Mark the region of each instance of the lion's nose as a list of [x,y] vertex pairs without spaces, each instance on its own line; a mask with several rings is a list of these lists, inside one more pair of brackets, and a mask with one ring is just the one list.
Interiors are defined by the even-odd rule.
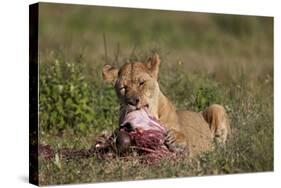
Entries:
[[141,99],[137,96],[135,96],[128,99],[128,104],[132,105],[133,106],[137,106],[140,100]]

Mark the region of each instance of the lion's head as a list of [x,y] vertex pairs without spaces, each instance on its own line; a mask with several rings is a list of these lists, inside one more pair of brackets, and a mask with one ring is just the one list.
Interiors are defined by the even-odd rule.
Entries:
[[156,54],[151,57],[145,62],[132,62],[124,64],[120,69],[115,68],[110,65],[104,65],[103,70],[103,76],[104,80],[108,82],[113,84],[117,95],[119,99],[121,106],[126,112],[136,110],[136,109],[147,108],[148,112],[154,115],[157,107],[157,98],[160,90],[157,79],[160,62],[159,56]]

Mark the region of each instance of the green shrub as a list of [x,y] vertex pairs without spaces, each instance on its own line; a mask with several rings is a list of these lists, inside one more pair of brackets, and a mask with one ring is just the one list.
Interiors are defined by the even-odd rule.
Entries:
[[56,59],[55,61],[48,64],[40,63],[39,73],[40,71],[39,80],[39,102],[40,122],[40,126],[43,130],[60,131],[64,129],[68,126],[76,130],[84,132],[89,126],[93,125],[97,114],[94,110],[94,105],[95,93],[91,91],[93,90],[91,82],[85,78],[84,74],[85,70],[85,66],[79,62],[75,63],[63,62]]
[[160,80],[160,84],[161,88],[165,94],[167,94],[170,99],[175,103],[178,108],[187,109],[198,111],[200,111],[212,104],[216,103],[223,104],[223,95],[225,95],[223,92],[222,86],[208,76],[196,73],[197,74],[191,73],[186,73],[183,67],[179,66],[174,66],[172,71],[168,69],[162,70],[164,73]]
[[205,80],[207,81],[201,83],[201,84],[197,89],[194,94],[192,105],[197,111],[200,111],[212,104],[218,103],[220,104],[222,100],[221,99],[221,88],[219,88],[217,84],[208,80]]

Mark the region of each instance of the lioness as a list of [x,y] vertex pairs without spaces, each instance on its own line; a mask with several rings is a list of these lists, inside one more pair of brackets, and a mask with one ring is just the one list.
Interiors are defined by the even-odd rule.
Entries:
[[132,62],[124,64],[119,70],[107,64],[103,68],[103,76],[104,80],[114,85],[118,97],[120,101],[120,117],[130,111],[142,108],[147,108],[150,115],[154,116],[164,124],[168,130],[168,133],[166,139],[166,143],[169,149],[176,151],[179,150],[185,150],[189,156],[193,156],[199,154],[200,152],[209,150],[211,147],[214,139],[223,144],[224,144],[230,131],[230,127],[227,115],[223,106],[216,104],[214,104],[208,107],[202,112],[181,111],[177,109],[161,91],[157,80],[160,62],[159,56],[155,54],[146,61],[148,62]]

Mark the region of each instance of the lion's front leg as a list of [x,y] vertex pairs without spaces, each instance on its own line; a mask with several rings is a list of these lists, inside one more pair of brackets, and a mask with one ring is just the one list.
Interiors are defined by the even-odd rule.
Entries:
[[228,117],[225,110],[223,106],[217,104],[213,104],[205,109],[202,113],[203,116],[205,120],[209,125],[209,127],[212,133],[214,140],[221,144],[225,144],[227,138],[230,133],[230,126]]
[[181,132],[174,129],[169,129],[167,133],[167,135],[165,139],[165,144],[171,151],[176,152],[184,153],[188,155],[189,155],[189,149],[188,142],[185,135]]

